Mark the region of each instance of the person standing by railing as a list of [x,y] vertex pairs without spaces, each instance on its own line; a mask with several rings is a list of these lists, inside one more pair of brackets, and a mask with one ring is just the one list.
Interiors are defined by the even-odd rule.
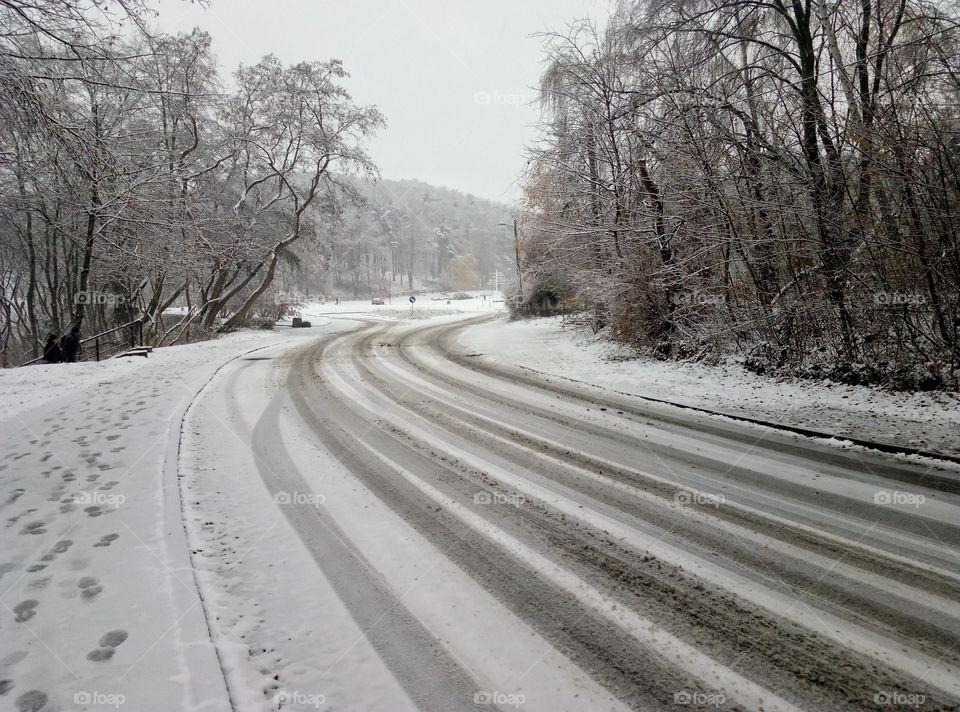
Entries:
[[48,363],[60,363],[62,360],[62,353],[60,345],[58,343],[58,338],[56,333],[51,332],[47,338],[44,348],[42,360]]
[[62,338],[60,346],[62,353],[62,360],[65,362],[77,362],[81,347],[80,342],[80,327],[74,326],[69,333]]

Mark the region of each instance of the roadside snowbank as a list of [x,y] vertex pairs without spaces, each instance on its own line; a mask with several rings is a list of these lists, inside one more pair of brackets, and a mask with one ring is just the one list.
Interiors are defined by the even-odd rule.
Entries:
[[758,376],[734,364],[715,366],[686,362],[658,361],[638,356],[633,350],[610,342],[579,327],[564,326],[560,317],[511,322],[502,318],[466,329],[460,336],[460,343],[467,352],[479,353],[491,363],[517,367],[632,395],[645,396],[752,418],[824,431],[839,438],[854,437],[960,455],[960,396],[948,393],[893,393],[874,388],[815,381],[782,381]]

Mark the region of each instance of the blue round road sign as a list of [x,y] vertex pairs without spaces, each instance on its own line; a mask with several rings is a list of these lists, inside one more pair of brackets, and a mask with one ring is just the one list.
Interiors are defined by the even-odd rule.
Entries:
[[409,302],[412,304],[415,303],[416,299],[416,297],[411,295],[409,298]]

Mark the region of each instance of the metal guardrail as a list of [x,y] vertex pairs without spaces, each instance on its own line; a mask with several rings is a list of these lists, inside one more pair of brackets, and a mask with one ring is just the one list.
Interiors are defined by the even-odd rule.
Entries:
[[[128,349],[143,344],[143,323],[140,319],[113,328],[82,340],[78,361],[98,361],[108,358]],[[35,364],[43,360],[43,355],[27,362],[22,363],[17,367]]]

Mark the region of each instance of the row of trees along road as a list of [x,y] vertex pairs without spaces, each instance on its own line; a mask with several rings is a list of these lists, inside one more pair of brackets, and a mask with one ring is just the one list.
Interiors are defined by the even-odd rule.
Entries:
[[602,30],[586,22],[544,37],[547,64],[542,79],[543,124],[525,181],[524,264],[528,308],[549,299],[587,308],[595,327],[668,356],[743,354],[752,368],[908,387],[957,387],[960,292],[960,31],[956,4],[908,0],[620,0]]
[[[1,0],[0,5],[0,349],[9,363],[36,356],[46,333],[81,326],[86,334],[139,319],[153,343],[168,343],[186,334],[233,327],[245,321],[273,282],[279,265],[304,238],[356,197],[355,179],[375,177],[376,171],[363,142],[384,123],[377,109],[356,104],[343,87],[347,74],[338,60],[284,66],[270,55],[255,65],[239,68],[225,89],[212,56],[210,36],[202,32],[168,35],[149,30],[149,9],[138,0],[63,2],[59,0]],[[160,318],[166,308],[180,298],[189,306],[187,316],[170,324]]]

